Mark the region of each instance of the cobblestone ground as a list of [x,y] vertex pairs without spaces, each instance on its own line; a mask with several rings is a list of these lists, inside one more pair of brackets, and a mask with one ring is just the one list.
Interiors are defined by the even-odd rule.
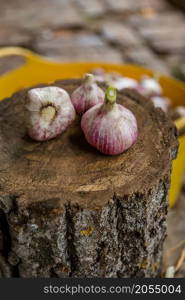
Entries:
[[[82,61],[86,60],[95,61],[104,61],[118,63],[128,62],[140,64],[164,73],[180,75],[179,70],[184,68],[185,62],[185,14],[181,11],[170,5],[167,0],[118,0],[114,1],[110,0],[39,0],[35,1],[25,0],[0,0],[0,47],[13,45],[26,47],[51,58],[62,61]],[[168,228],[169,232],[165,247],[167,253],[170,248],[175,246],[179,241],[185,238],[185,187],[181,193],[179,201],[175,208],[169,213]],[[6,59],[0,59],[0,74],[22,63],[22,58],[13,57]],[[170,264],[176,262],[178,256],[183,248],[179,248],[170,258]],[[185,269],[176,275],[179,276],[185,276]]]
[[[88,60],[111,61],[116,63],[125,62],[139,63],[159,71],[170,73],[185,60],[185,16],[181,11],[176,9],[165,0],[115,0],[40,0],[36,1],[22,0],[0,0],[0,46],[16,45],[30,48],[42,54],[61,61],[77,61]],[[0,65],[2,73],[2,66],[6,64],[6,68],[11,62],[3,60]]]

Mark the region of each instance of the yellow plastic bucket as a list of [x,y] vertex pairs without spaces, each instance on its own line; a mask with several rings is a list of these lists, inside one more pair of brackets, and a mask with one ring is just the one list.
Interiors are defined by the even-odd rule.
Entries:
[[[0,77],[0,100],[10,96],[15,92],[23,88],[30,87],[37,84],[44,83],[49,83],[59,79],[76,78],[82,77],[87,72],[94,68],[99,67],[104,69],[107,71],[116,71],[124,75],[139,80],[143,74],[154,76],[154,72],[141,66],[133,65],[124,65],[110,64],[99,62],[60,63],[47,60],[29,50],[16,47],[0,48],[0,57],[12,55],[20,55],[26,58],[26,63],[17,69],[7,73]],[[178,156],[173,163],[171,182],[171,186],[169,194],[169,202],[171,207],[175,204],[181,187],[183,175],[185,168],[185,135],[179,137],[180,144]],[[172,100],[174,106],[181,105],[185,105],[185,85],[179,81],[169,77],[162,75],[160,77],[160,83],[164,90],[164,94]],[[180,128],[185,125],[183,120],[178,120],[176,126]]]

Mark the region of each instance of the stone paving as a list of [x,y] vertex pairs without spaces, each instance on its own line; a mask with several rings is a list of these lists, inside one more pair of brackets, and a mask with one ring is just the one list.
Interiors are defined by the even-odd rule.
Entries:
[[165,73],[173,73],[173,68],[181,64],[185,59],[185,15],[179,10],[170,5],[167,0],[118,0],[114,1],[110,0],[42,0],[35,1],[23,0],[0,0],[0,46],[4,46],[15,45],[27,47],[42,54],[57,60],[66,61],[80,61],[84,60],[99,61],[111,61],[115,63],[127,62],[138,63]]
[[[180,70],[181,66],[185,64],[185,15],[182,11],[177,9],[166,0],[118,0],[114,1],[110,0],[39,0],[35,1],[25,0],[0,0],[0,47],[5,46],[21,46],[29,48],[41,54],[60,61],[102,61],[118,63],[122,63],[126,62],[140,64],[164,73],[174,74],[174,69],[177,75],[177,69]],[[165,246],[166,251],[170,248],[175,246],[180,240],[184,239],[185,233],[184,229],[185,225],[185,192],[183,189],[179,201],[174,209],[170,211],[168,223],[168,227],[169,235]],[[0,59],[0,75],[8,70],[23,62],[21,58],[12,57],[8,58]],[[170,262],[171,264],[175,263],[177,256],[172,256]],[[185,271],[183,271],[176,276],[185,276]]]

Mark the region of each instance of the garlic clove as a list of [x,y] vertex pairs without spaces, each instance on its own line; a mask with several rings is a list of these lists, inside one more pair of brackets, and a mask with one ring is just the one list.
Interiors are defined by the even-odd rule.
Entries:
[[81,86],[79,87],[72,93],[71,100],[75,108],[77,113],[81,115],[82,114],[90,108],[99,103],[103,103],[104,101],[104,94],[103,90],[99,87],[98,86],[95,81],[94,75],[90,74],[86,74],[83,82]]
[[147,76],[144,76],[139,83],[137,89],[142,95],[147,96],[158,96],[162,95],[163,91],[162,88],[159,83],[155,78],[151,78]]
[[150,98],[153,103],[155,107],[160,108],[165,112],[167,112],[171,104],[171,102],[169,98],[158,96],[154,96]]
[[84,133],[86,139],[90,145],[91,145],[101,152],[108,155],[115,155],[119,154],[123,152],[129,148],[136,142],[138,134],[137,122],[135,117],[133,113],[129,110],[121,105],[116,103],[116,88],[109,87],[106,92],[105,101],[103,104],[98,104],[92,108],[87,111],[82,117],[81,123],[81,127]]
[[25,104],[26,112],[26,120],[27,124],[28,134],[31,138],[37,141],[43,141],[51,139],[64,132],[71,123],[75,118],[75,110],[72,104],[68,93],[64,89],[54,86],[50,86],[52,87],[36,88],[32,89],[28,91],[26,105]]

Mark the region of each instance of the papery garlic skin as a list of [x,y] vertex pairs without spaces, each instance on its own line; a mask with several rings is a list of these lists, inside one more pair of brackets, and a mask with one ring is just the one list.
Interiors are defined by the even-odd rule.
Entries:
[[66,130],[75,118],[76,113],[74,108],[71,102],[69,94],[63,89],[55,86],[50,87],[36,88],[29,90],[27,95],[26,112],[26,120],[27,124],[28,134],[33,140],[40,141],[45,141],[53,138],[59,135]]
[[96,82],[104,82],[105,80],[105,76],[106,74],[104,69],[100,68],[95,68],[97,69],[93,69],[91,72],[92,75],[93,73]]
[[77,113],[81,115],[87,111],[89,109],[95,105],[104,102],[104,97],[105,95],[102,89],[96,84],[94,76],[91,74],[86,74],[84,80],[84,81],[80,87],[79,87],[72,93],[71,100],[74,106]]
[[160,108],[165,112],[167,112],[171,104],[171,102],[169,98],[158,96],[154,96],[150,98],[156,108]]
[[101,152],[108,155],[115,155],[119,154],[123,152],[129,148],[136,142],[138,135],[138,130],[137,123],[136,119],[134,115],[131,111],[119,104],[107,102],[103,104],[99,104],[88,110],[82,117],[81,123],[81,127],[84,133],[85,137],[89,144],[96,148]]
[[120,91],[121,90],[128,88],[133,88],[133,89],[137,88],[138,84],[138,82],[134,79],[127,77],[120,76],[119,74],[115,73],[108,73],[105,78],[106,83],[111,86],[115,88]]
[[159,96],[163,94],[162,88],[159,83],[155,78],[151,78],[146,76],[145,75],[141,81],[140,81],[138,85],[137,90],[139,92],[143,95],[148,97],[155,96]]

